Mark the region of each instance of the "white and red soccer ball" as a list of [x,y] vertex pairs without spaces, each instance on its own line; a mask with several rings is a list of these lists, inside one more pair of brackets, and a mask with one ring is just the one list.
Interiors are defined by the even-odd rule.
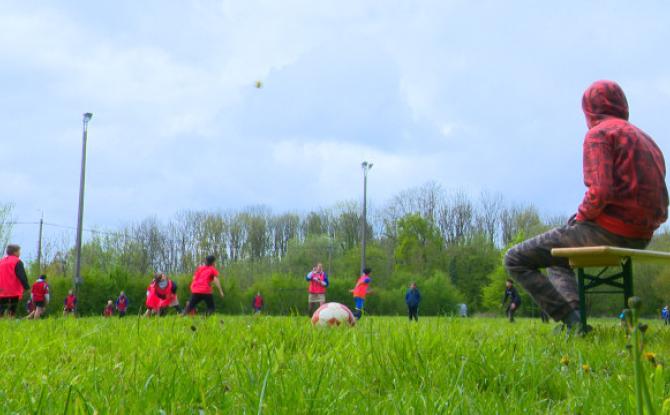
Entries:
[[323,305],[316,310],[312,317],[312,324],[315,326],[335,326],[346,325],[353,326],[356,324],[356,320],[350,309],[344,305],[339,303],[331,302]]

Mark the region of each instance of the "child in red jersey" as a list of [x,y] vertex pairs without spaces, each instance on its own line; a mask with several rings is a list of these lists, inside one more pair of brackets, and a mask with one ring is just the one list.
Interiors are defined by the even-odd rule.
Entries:
[[173,307],[179,314],[181,311],[177,295],[177,284],[163,273],[156,273],[152,282],[147,290],[147,297],[146,304],[147,310],[144,316],[155,315],[165,316],[170,307]]
[[366,297],[371,291],[368,290],[369,284],[371,280],[370,276],[371,270],[370,268],[365,268],[362,275],[358,279],[354,289],[349,291],[353,294],[355,305],[355,310],[353,314],[357,320],[361,318],[363,313],[364,305]]
[[219,293],[223,299],[224,295],[218,275],[219,271],[214,267],[216,260],[215,256],[211,255],[206,258],[205,264],[197,268],[194,274],[191,286],[191,296],[184,310],[183,314],[189,314],[197,305],[200,301],[205,301],[207,308],[206,316],[214,313],[215,307],[212,292],[212,283],[216,286]]
[[119,318],[123,318],[126,314],[129,302],[127,296],[126,296],[124,291],[121,291],[119,296],[116,300],[115,305],[115,307],[119,314]]
[[114,305],[112,300],[110,298],[107,303],[103,311],[103,316],[106,317],[112,317],[114,313]]
[[63,316],[66,316],[74,313],[76,308],[77,302],[77,298],[74,294],[72,289],[71,288],[68,292],[68,296],[66,297],[64,301]]
[[262,309],[264,305],[264,300],[260,292],[257,292],[257,293],[253,300],[252,304],[254,311],[255,314],[260,314]]
[[38,319],[44,314],[47,303],[48,304],[50,297],[49,291],[49,287],[46,281],[47,277],[46,275],[41,275],[38,279],[33,285],[31,289],[31,293],[30,298],[34,304],[35,308],[27,317],[27,319]]

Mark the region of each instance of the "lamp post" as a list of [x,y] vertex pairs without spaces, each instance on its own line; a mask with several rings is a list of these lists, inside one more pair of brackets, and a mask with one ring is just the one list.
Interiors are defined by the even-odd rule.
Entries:
[[374,164],[363,161],[361,165],[363,170],[363,198],[362,221],[362,228],[361,235],[362,239],[361,250],[361,273],[366,267],[366,251],[367,215],[367,174]]
[[82,281],[80,273],[81,269],[82,234],[83,230],[83,219],[84,199],[85,179],[86,157],[87,135],[88,122],[92,119],[93,113],[84,113],[83,117],[82,149],[82,154],[79,197],[78,216],[77,228],[76,249],[76,258],[74,280],[75,288],[78,292],[78,288]]

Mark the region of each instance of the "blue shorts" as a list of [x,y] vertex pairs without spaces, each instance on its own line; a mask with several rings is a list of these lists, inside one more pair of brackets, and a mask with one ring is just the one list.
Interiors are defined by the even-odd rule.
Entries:
[[358,297],[354,297],[355,304],[355,308],[361,310],[364,308],[365,299],[363,298]]

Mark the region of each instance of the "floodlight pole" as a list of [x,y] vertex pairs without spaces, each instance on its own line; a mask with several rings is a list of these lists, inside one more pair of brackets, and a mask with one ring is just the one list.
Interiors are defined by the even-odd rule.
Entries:
[[79,286],[82,282],[81,274],[81,261],[82,243],[83,221],[84,199],[86,161],[87,131],[88,123],[91,119],[93,115],[92,113],[85,113],[83,116],[82,151],[82,155],[80,179],[79,201],[78,212],[76,248],[76,258],[74,280],[75,289],[78,293]]
[[38,270],[41,275],[42,271],[42,244],[44,216],[43,212],[42,211],[39,223],[39,227],[38,244],[37,258]]
[[361,165],[363,170],[363,206],[362,213],[361,250],[361,274],[366,267],[366,249],[367,235],[366,237],[367,229],[367,174],[374,164],[363,161]]

